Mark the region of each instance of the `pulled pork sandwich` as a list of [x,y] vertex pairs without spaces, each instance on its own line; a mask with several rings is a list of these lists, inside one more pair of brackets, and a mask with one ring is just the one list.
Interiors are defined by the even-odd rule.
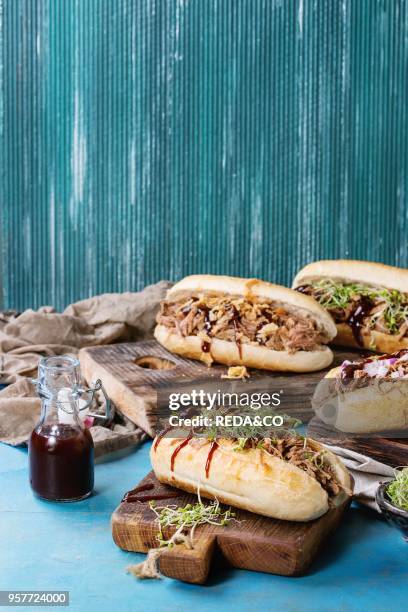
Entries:
[[408,348],[408,270],[371,262],[344,260],[316,261],[302,269],[294,279],[293,288],[305,295],[311,296],[330,313],[336,323],[337,331],[335,343],[343,346],[360,347],[379,352],[390,352],[403,348]]
[[342,365],[329,371],[317,387],[312,402],[314,410],[325,423],[333,426],[339,431],[358,434],[386,432],[406,432],[408,428],[408,349],[402,349],[394,353],[353,361],[344,361]]
[[326,513],[330,507],[340,505],[352,492],[352,480],[345,466],[334,454],[312,439],[293,435],[281,438],[211,439],[189,436],[185,438],[171,438],[160,434],[156,438],[151,450],[151,461],[155,474],[159,481],[211,499],[272,518],[295,521],[310,521]]
[[303,372],[318,370],[331,364],[333,357],[331,350],[325,345],[335,336],[336,329],[331,317],[311,298],[281,286],[254,279],[250,280],[225,276],[198,275],[186,277],[171,289],[162,303],[157,319],[155,337],[169,351],[210,364],[216,362],[231,366],[240,365],[269,370]]

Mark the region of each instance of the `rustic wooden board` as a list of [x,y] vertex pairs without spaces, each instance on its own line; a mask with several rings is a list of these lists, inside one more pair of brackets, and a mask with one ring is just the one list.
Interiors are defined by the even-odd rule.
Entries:
[[353,435],[353,436],[340,432],[335,432],[317,417],[314,417],[308,424],[307,434],[311,437],[324,443],[342,447],[357,452],[393,467],[408,465],[408,439],[404,438],[389,438],[378,435],[372,435],[368,437]]
[[[317,520],[305,523],[282,521],[264,517],[248,512],[237,510],[237,520],[224,527],[208,525],[201,526],[196,529],[194,539],[194,550],[189,550],[183,545],[178,545],[170,549],[166,549],[159,558],[159,569],[164,575],[187,582],[202,584],[206,581],[214,555],[221,556],[231,565],[238,568],[290,576],[303,575],[315,558],[326,537],[339,523],[350,502],[350,498],[345,498],[339,506],[330,510],[323,516]],[[112,531],[114,542],[126,551],[145,552],[158,546],[157,539],[158,528],[155,515],[150,508],[147,500],[130,503],[122,502],[112,515]],[[146,497],[157,495],[168,497],[156,502],[158,506],[173,504],[179,507],[198,501],[195,496],[159,483],[151,471],[137,486],[154,483],[154,489],[147,491]],[[169,530],[164,532],[164,537],[169,538],[174,531]]]
[[[314,415],[310,401],[316,386],[327,370],[303,374],[283,373],[276,373],[252,369],[249,381],[227,381],[220,377],[228,371],[226,366],[214,365],[210,368],[200,362],[183,358],[169,352],[154,340],[135,343],[128,343],[82,349],[79,354],[82,371],[88,382],[96,378],[101,378],[108,393],[122,413],[152,436],[154,436],[157,421],[158,393],[163,392],[180,391],[181,387],[191,384],[198,388],[205,385],[208,390],[230,387],[234,392],[249,392],[269,390],[284,390],[281,411],[301,419],[305,423],[309,423],[308,435],[327,443],[336,444],[367,455],[392,466],[408,464],[408,441],[376,437],[349,437],[340,433],[335,439],[320,420]],[[334,352],[335,358],[331,368],[336,366],[346,359],[354,360],[360,356],[359,352],[335,348]]]
[[[316,385],[324,375],[325,371],[300,374],[286,373],[275,373],[262,370],[250,370],[251,378],[247,381],[227,381],[220,377],[228,371],[226,366],[214,365],[209,368],[201,362],[182,358],[169,352],[154,340],[135,343],[128,343],[94,347],[82,349],[79,354],[82,371],[88,382],[96,378],[101,378],[108,394],[123,414],[153,436],[156,423],[158,391],[177,391],[182,386],[190,383],[198,387],[206,384],[206,388],[215,390],[229,386],[235,392],[244,391],[248,392],[272,390],[279,391],[283,389],[281,410],[306,422],[313,416],[310,401]],[[333,367],[347,359],[354,359],[359,355],[351,351],[336,349]]]

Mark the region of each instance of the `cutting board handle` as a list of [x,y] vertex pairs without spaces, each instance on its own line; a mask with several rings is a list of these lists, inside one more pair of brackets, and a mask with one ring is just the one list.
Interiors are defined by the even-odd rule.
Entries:
[[202,584],[206,582],[210,568],[216,540],[215,536],[210,534],[196,535],[194,539],[194,549],[189,549],[183,544],[179,544],[164,551],[159,558],[159,568],[161,573],[166,576],[172,578],[191,583]]

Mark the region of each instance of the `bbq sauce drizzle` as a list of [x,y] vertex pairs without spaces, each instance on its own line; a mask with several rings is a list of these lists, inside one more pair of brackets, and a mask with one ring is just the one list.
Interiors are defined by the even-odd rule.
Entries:
[[237,334],[239,330],[240,316],[238,311],[236,307],[232,304],[231,309],[233,313],[232,320],[234,328],[235,341],[236,347],[237,345],[240,360],[242,360],[242,347],[241,340],[237,338]]
[[310,289],[310,285],[304,284],[305,285],[301,285],[295,288],[295,290],[301,293],[308,294],[309,294]]
[[211,351],[211,343],[207,341],[203,340],[201,343],[201,348],[204,353],[210,353]]
[[[135,488],[127,492],[122,499],[122,503],[126,503],[145,502],[155,500],[160,500],[178,497],[178,492],[158,493],[150,493],[144,494],[145,492],[154,490],[155,484],[153,483],[146,483]],[[208,479],[213,456],[218,447],[218,443],[214,440],[211,444],[207,457],[205,468],[206,479]],[[174,451],[171,458],[171,470],[174,471],[174,465],[175,459],[179,451],[189,442],[192,437],[191,433]]]
[[[171,471],[174,472],[175,461],[178,454],[189,442],[193,438],[193,434],[189,434],[189,436],[182,441],[175,449],[172,454],[171,459]],[[207,479],[209,476],[210,468],[213,456],[218,447],[218,443],[214,440],[211,444],[208,454],[205,467],[205,472]]]
[[139,499],[137,494],[146,491],[148,491],[154,488],[154,484],[152,483],[148,483],[144,485],[141,485],[131,490],[126,493],[125,494],[122,499],[122,502],[126,502],[130,503],[134,501],[138,501]]
[[[362,296],[345,322],[348,324],[351,329],[353,335],[356,342],[359,346],[364,346],[362,335],[363,321],[365,317],[369,316],[375,304],[368,297]],[[305,285],[301,285],[294,290],[304,294],[309,295],[311,286],[306,284]]]
[[[204,313],[204,328],[208,335],[210,335],[214,323],[210,321],[209,314],[210,310],[206,305],[201,305],[198,310],[199,312]],[[205,353],[211,353],[211,342],[205,341],[207,340],[202,340],[201,345],[201,350]]]
[[[121,502],[127,502],[144,501],[164,499],[168,497],[174,497],[178,494],[156,495],[139,496],[138,494],[144,491],[153,489],[154,485],[149,483],[138,487],[126,493]],[[174,450],[171,456],[171,471],[174,472],[175,460],[178,454],[189,442],[193,438],[193,434],[191,432]],[[215,439],[211,444],[206,461],[205,470],[206,478],[209,477],[210,468],[213,456],[219,446]],[[167,432],[173,428],[169,427],[158,435],[154,443],[153,450],[156,451],[159,444]]]
[[156,451],[158,446],[161,441],[165,436],[172,428],[172,426],[170,426],[165,429],[157,436],[155,441],[154,443],[153,450]]
[[362,368],[364,362],[356,362],[358,363],[354,363],[346,364],[348,365],[342,367],[341,372],[341,381],[346,384],[352,380],[354,379],[354,373]]
[[[204,313],[204,328],[207,333],[210,334],[214,323],[210,320],[209,315],[210,309],[206,305],[202,305],[198,308],[198,312]],[[211,343],[203,339],[201,343],[201,348],[202,352],[211,354]],[[188,305],[181,309],[181,312],[186,315],[190,312],[192,304],[188,304]],[[192,303],[198,301],[198,298],[194,297],[192,299]]]
[[152,483],[147,483],[147,484],[139,486],[131,490],[126,493],[125,494],[122,499],[122,502],[127,502],[131,503],[133,501],[138,501],[138,497],[137,494],[146,491],[150,490],[154,488],[154,484]]
[[[232,316],[231,320],[233,324],[234,328],[235,338],[235,343],[237,347],[239,354],[240,360],[242,360],[242,345],[241,340],[237,338],[237,332],[239,331],[239,327],[240,317],[239,312],[236,307],[232,304],[231,306]],[[203,305],[198,308],[198,311],[204,313],[204,328],[208,335],[211,334],[214,323],[210,320],[209,315],[210,310],[207,306]],[[205,341],[207,340],[202,340],[201,344],[201,348],[204,353],[211,353],[211,342]]]
[[198,311],[204,313],[204,329],[205,329],[208,334],[212,331],[213,323],[210,319],[209,316],[210,310],[207,306],[203,305],[199,307]]
[[175,492],[151,494],[142,495],[144,492],[154,489],[155,485],[152,483],[146,483],[145,485],[141,485],[127,492],[122,499],[122,503],[129,503],[142,502],[154,500],[160,500],[164,499],[177,497],[179,495]]
[[218,445],[217,441],[213,441],[209,450],[209,451],[206,462],[205,469],[206,478],[208,479],[209,475],[211,462],[214,454],[218,447]]
[[364,318],[368,316],[374,306],[373,302],[367,297],[361,297],[361,298],[356,307],[350,315],[346,322],[350,327],[352,331],[354,337],[356,341],[359,346],[363,346],[362,330]]
[[193,434],[189,434],[189,436],[182,441],[176,448],[172,454],[171,459],[171,470],[173,473],[174,469],[175,460],[178,454],[181,450],[183,448],[187,445],[193,436],[191,435]]

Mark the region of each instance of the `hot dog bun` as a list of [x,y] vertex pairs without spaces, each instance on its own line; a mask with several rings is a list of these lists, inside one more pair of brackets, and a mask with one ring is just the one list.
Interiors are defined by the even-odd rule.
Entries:
[[[260,449],[248,449],[238,452],[233,450],[234,444],[232,440],[224,439],[218,441],[219,445],[212,458],[211,467],[207,478],[205,469],[211,442],[204,440],[194,440],[181,449],[174,464],[174,471],[171,470],[171,455],[183,439],[163,438],[157,446],[153,445],[151,451],[151,460],[154,471],[159,481],[193,493],[199,492],[201,496],[269,517],[285,520],[298,521],[309,521],[317,518],[327,512],[329,505],[328,494],[317,481],[306,472],[293,464],[271,455]],[[340,460],[332,452],[325,450],[325,455],[338,482],[348,491],[353,487],[349,473]],[[347,494],[343,489],[332,501],[335,504],[340,503]],[[308,439],[316,450],[323,450],[322,445]]]
[[[396,290],[403,293],[408,293],[408,270],[373,262],[350,260],[324,260],[311,263],[299,271],[292,284],[293,289],[310,282],[326,278],[336,281],[341,281],[349,283],[360,283],[368,286],[385,288],[391,290]],[[408,348],[408,337],[398,339],[398,334],[387,334],[374,329],[370,330],[364,330],[361,336],[361,345],[357,342],[350,327],[347,323],[336,323],[337,334],[334,341],[335,345],[372,350],[381,353],[391,353],[402,348]]]
[[339,431],[346,433],[365,434],[393,431],[406,431],[408,427],[408,379],[400,383],[391,382],[387,383],[373,379],[368,386],[339,392],[328,381],[340,378],[341,366],[330,370],[316,388],[312,401],[312,407],[321,420]]
[[[264,346],[243,343],[239,349],[235,342],[212,338],[210,350],[203,352],[202,341],[197,335],[183,336],[175,330],[159,324],[155,330],[155,338],[170,351],[186,357],[203,361],[210,364],[214,361],[230,366],[239,365],[269,370],[302,372],[313,371],[325,368],[333,361],[332,351],[322,343],[317,350],[289,352],[284,350],[272,350]],[[336,327],[329,314],[313,299],[285,287],[254,279],[245,279],[226,276],[197,275],[184,278],[167,292],[166,300],[172,302],[191,295],[230,296],[248,298],[259,298],[283,307],[289,312],[313,320],[329,341],[336,335]]]
[[408,270],[375,262],[352,260],[322,260],[307,265],[299,271],[294,280],[292,286],[294,288],[313,280],[324,278],[355,283],[361,283],[376,287],[384,287],[388,289],[395,289],[403,293],[408,293]]
[[[214,361],[228,366],[239,365],[261,369],[276,371],[304,372],[321,370],[329,366],[333,360],[333,353],[326,345],[319,350],[313,351],[300,351],[290,354],[286,351],[275,351],[265,347],[242,344],[240,351],[235,343],[214,338],[211,342],[211,353],[202,351],[202,340],[197,336],[183,337],[164,326],[158,325],[155,329],[154,335],[157,341],[170,351],[188,358],[199,360],[210,365]],[[241,350],[242,359],[240,355]]]

